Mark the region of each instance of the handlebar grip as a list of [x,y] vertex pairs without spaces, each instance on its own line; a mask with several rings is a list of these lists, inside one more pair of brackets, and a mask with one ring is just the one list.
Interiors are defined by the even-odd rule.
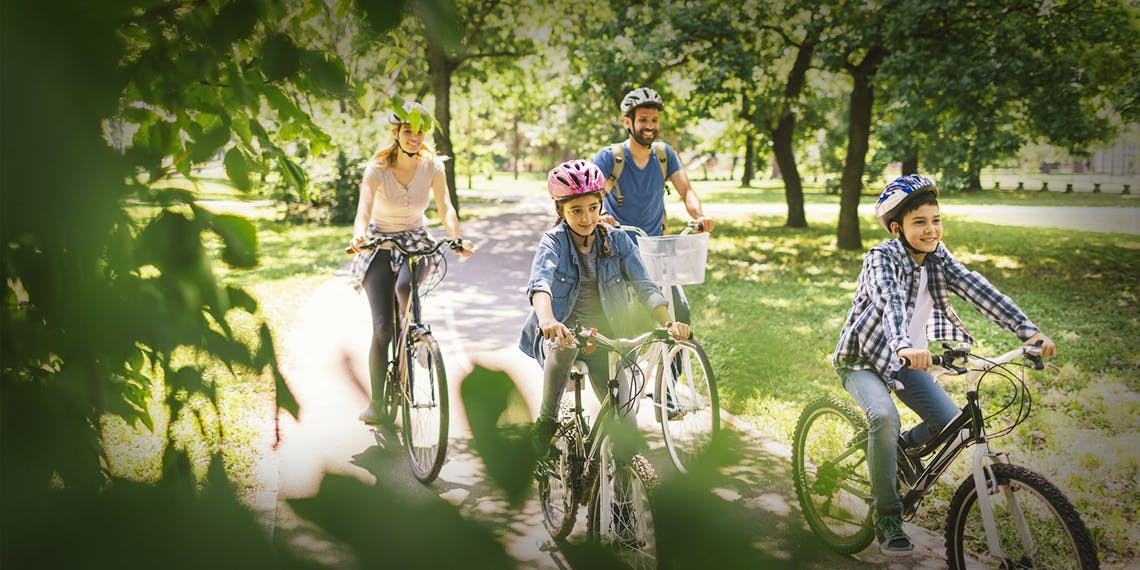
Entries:
[[[943,365],[944,359],[942,355],[932,355],[932,364],[937,365]],[[910,360],[905,357],[900,357],[900,363],[905,367],[910,367]]]

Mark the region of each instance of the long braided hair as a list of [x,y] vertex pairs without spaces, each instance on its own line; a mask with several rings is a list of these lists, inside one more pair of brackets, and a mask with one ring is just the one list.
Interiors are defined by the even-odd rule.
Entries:
[[[600,255],[605,256],[613,255],[613,252],[609,245],[608,239],[609,233],[609,225],[599,222],[596,227],[598,234]],[[562,210],[564,202],[569,200],[561,200],[555,202],[555,208],[556,218],[553,225],[556,226],[564,221],[564,218]],[[592,194],[601,202],[601,192],[597,191]],[[577,199],[582,195],[572,197]]]

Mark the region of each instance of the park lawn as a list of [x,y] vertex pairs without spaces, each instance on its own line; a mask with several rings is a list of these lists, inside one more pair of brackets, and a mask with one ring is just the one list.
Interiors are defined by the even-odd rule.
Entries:
[[[1135,284],[1140,283],[1140,236],[1019,228],[950,220],[947,229],[947,244],[958,258],[1009,295],[1059,344],[1058,370],[1032,374],[1033,416],[999,444],[1018,461],[1044,474],[1067,493],[1085,517],[1108,560],[1135,555],[1140,549],[1136,511],[1140,458],[1134,443],[1140,439],[1140,354],[1133,345],[1140,330]],[[850,303],[864,253],[836,250],[833,226],[824,223],[805,230],[787,229],[782,216],[721,223],[711,240],[706,283],[685,288],[693,305],[695,329],[713,362],[724,406],[778,441],[789,445],[799,412],[813,398],[825,395],[845,396],[829,360]],[[951,300],[980,344],[994,355],[1013,347],[1018,341],[957,298]],[[962,458],[920,514],[922,526],[940,531],[944,524],[945,506],[968,467]],[[864,249],[873,246],[883,233],[869,220],[863,220]],[[948,389],[957,400],[964,401],[966,382],[947,381]],[[914,423],[916,416],[904,411],[904,425]]]

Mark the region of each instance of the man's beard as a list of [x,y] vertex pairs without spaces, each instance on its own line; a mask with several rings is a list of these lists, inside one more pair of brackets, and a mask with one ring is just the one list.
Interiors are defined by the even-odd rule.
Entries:
[[644,130],[640,131],[630,131],[631,135],[635,142],[643,146],[647,147],[651,146],[656,139],[656,131],[652,131],[653,135],[646,139],[643,134]]

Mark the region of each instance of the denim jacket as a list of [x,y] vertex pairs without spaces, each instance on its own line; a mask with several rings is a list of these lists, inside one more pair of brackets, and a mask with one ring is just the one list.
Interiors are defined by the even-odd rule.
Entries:
[[[833,356],[833,364],[837,367],[872,370],[885,379],[897,366],[897,350],[912,347],[908,332],[909,320],[917,297],[919,280],[918,267],[898,239],[890,239],[870,249],[866,255],[853,301]],[[951,305],[948,294],[952,292],[972,305],[990,320],[1013,333],[1021,340],[1027,340],[1040,330],[1010,298],[1003,294],[979,273],[969,270],[953,256],[943,243],[939,243],[935,251],[925,257],[924,267],[928,272],[928,288],[934,302],[934,309],[927,327],[927,339],[976,343]]]
[[[614,333],[620,336],[630,336],[640,333],[635,324],[646,320],[635,316],[637,311],[651,310],[667,303],[658,286],[650,280],[637,248],[627,233],[610,228],[607,239],[612,255],[601,255],[600,241],[598,245],[597,270],[600,299],[608,321]],[[527,294],[529,300],[536,292],[543,291],[551,295],[554,317],[563,323],[571,315],[579,294],[579,257],[572,243],[570,232],[563,222],[542,235],[533,260]],[[527,356],[536,357],[543,337],[538,327],[538,316],[532,308],[524,324],[519,347]],[[639,302],[634,300],[631,291],[636,294]]]

